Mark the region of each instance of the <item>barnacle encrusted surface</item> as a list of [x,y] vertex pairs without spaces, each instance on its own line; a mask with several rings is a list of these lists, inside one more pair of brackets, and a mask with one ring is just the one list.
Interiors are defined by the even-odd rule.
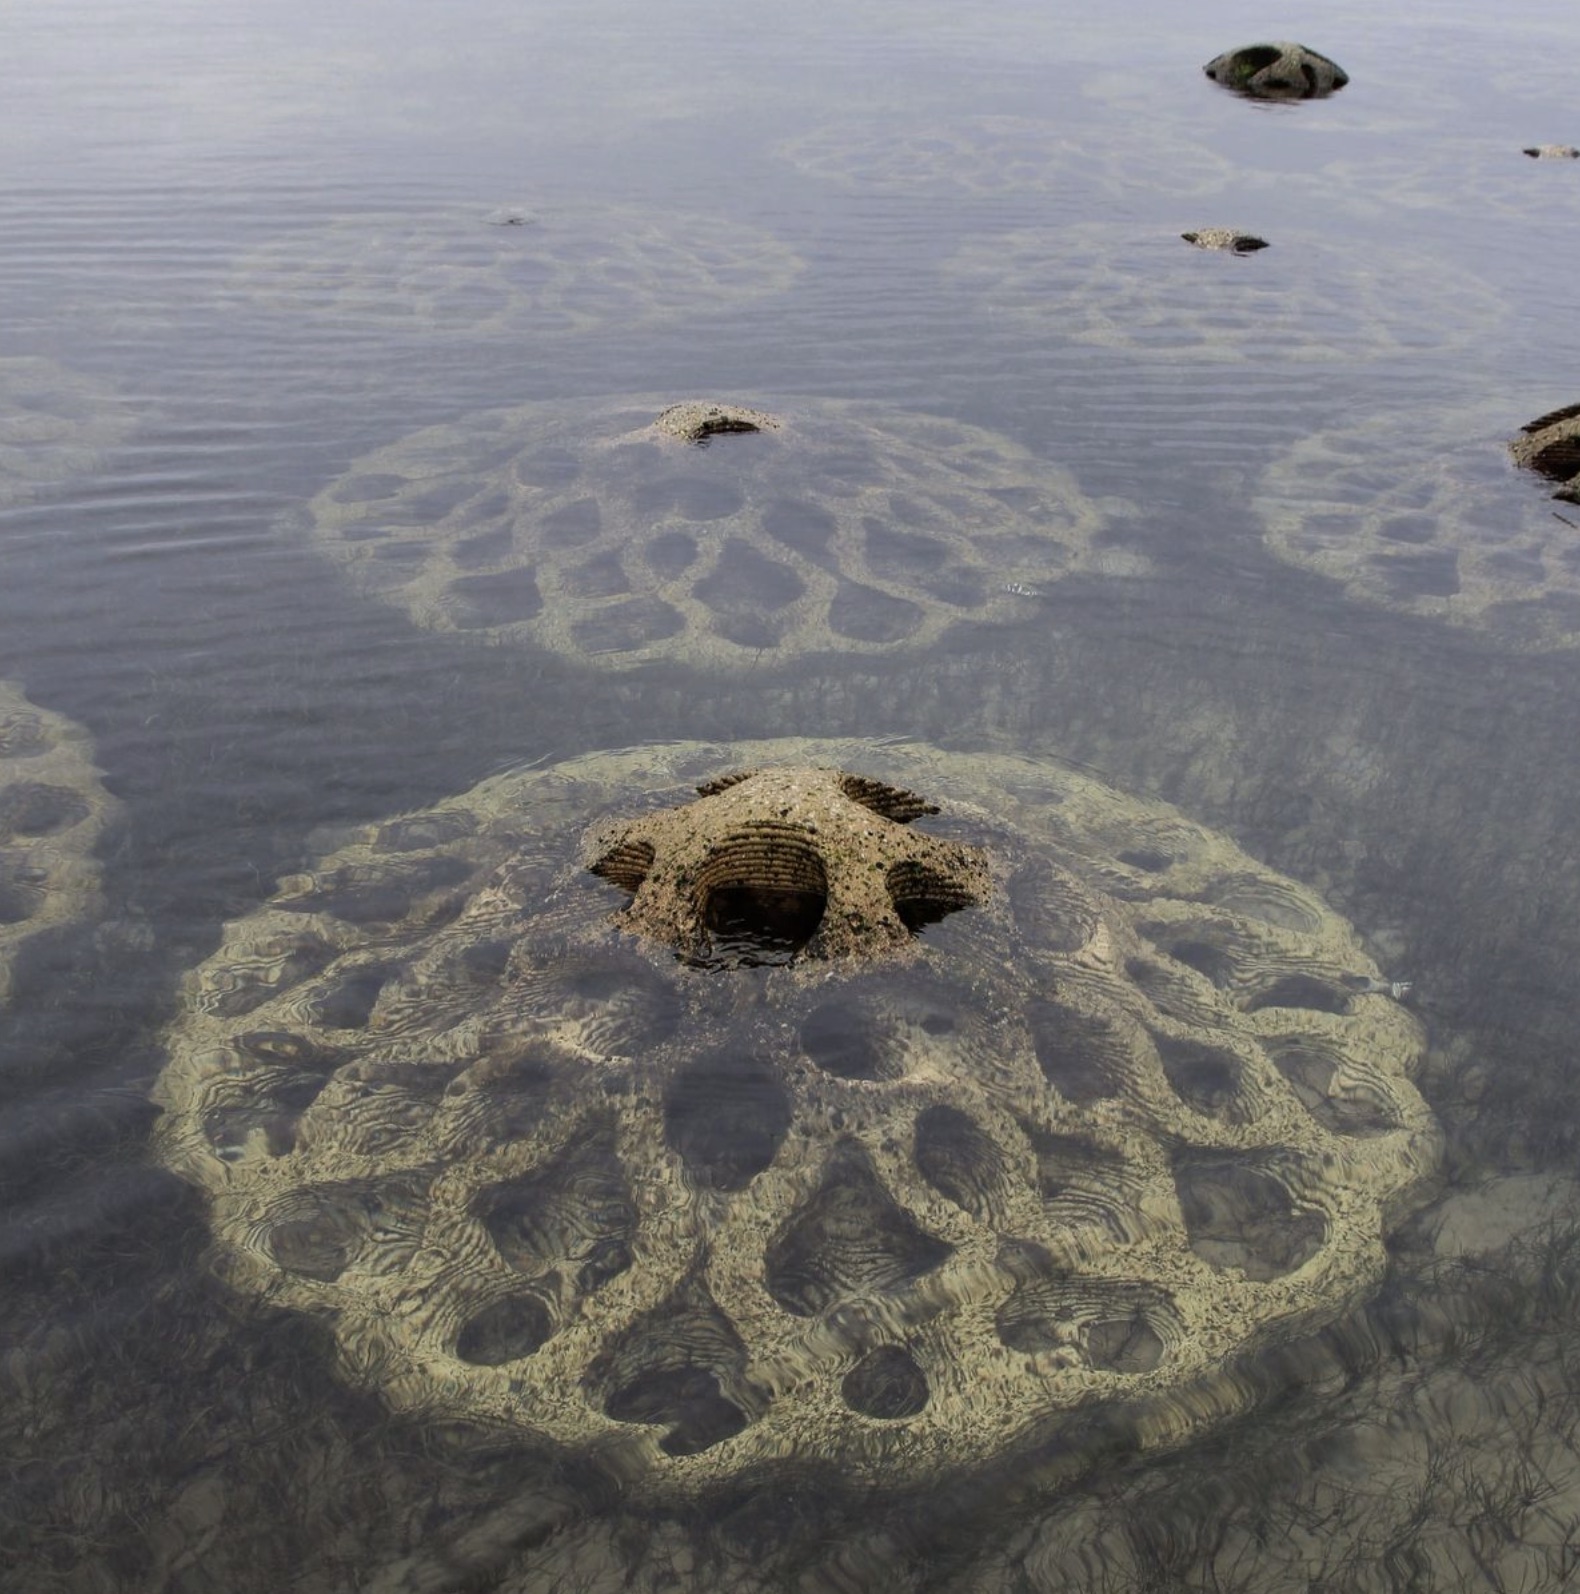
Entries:
[[489,225],[485,214],[456,206],[428,213],[378,212],[346,217],[284,236],[238,259],[228,285],[233,297],[265,309],[331,319],[343,327],[445,335],[570,333],[610,322],[626,325],[726,307],[786,289],[804,266],[796,252],[760,229],[718,218],[635,207],[546,207],[519,226]]
[[[862,1485],[899,1486],[985,1462],[1098,1415],[1140,1447],[1170,1444],[1245,1406],[1256,1384],[1230,1362],[1340,1314],[1381,1277],[1384,1227],[1435,1163],[1436,1132],[1410,1080],[1423,1040],[1349,930],[1316,896],[1161,804],[1137,801],[1049,761],[943,753],[921,746],[798,741],[642,748],[494,778],[430,810],[361,829],[225,932],[221,948],[189,977],[160,1082],[162,1159],[209,1194],[217,1258],[236,1287],[332,1320],[346,1373],[406,1411],[546,1437],[639,1490],[679,1494],[819,1461]],[[830,879],[870,858],[900,902],[882,833],[907,857],[936,858],[925,833],[973,858],[975,900],[873,956],[809,940],[788,956],[701,969],[620,918],[622,895],[666,868],[665,831],[615,819],[673,811],[696,786],[741,800],[753,824],[785,823]],[[831,787],[872,815],[873,833],[825,829],[785,793]]]
[[547,404],[481,412],[413,434],[366,457],[310,503],[310,529],[362,588],[407,610],[421,626],[540,646],[619,668],[669,658],[733,668],[811,650],[873,652],[928,643],[954,621],[1013,617],[1019,611],[1001,589],[1013,580],[1040,587],[1114,557],[1103,536],[1126,507],[1085,497],[1071,476],[1002,436],[949,420],[856,402],[804,399],[764,408],[647,397]]
[[1202,69],[1208,77],[1240,94],[1259,99],[1294,100],[1323,97],[1348,84],[1348,75],[1333,61],[1295,42],[1281,41],[1248,46],[1217,56]]
[[1055,190],[1066,196],[1083,188],[1111,196],[1134,193],[1139,186],[1174,195],[1210,193],[1225,188],[1235,179],[1235,167],[1222,156],[1191,140],[1188,132],[1173,127],[1163,136],[1145,119],[1118,122],[1099,138],[1073,136],[1064,124],[1027,117],[1004,115],[917,119],[914,110],[895,109],[886,115],[841,119],[821,125],[779,144],[777,154],[805,173],[853,188],[908,192],[941,191],[980,197]]
[[29,703],[18,685],[0,679],[0,1002],[11,990],[13,965],[23,945],[38,934],[90,919],[100,907],[100,872],[92,852],[116,805],[102,787],[87,733],[65,718]]
[[1225,274],[1193,251],[1180,251],[1175,235],[1109,221],[1019,230],[970,241],[944,264],[945,275],[977,294],[984,315],[1047,333],[1143,355],[1265,362],[1373,359],[1448,347],[1483,333],[1507,311],[1504,300],[1481,280],[1442,261],[1379,245],[1361,253],[1325,237],[1280,235],[1279,247],[1259,256],[1255,272]]
[[[1491,399],[1475,405],[1391,411],[1304,439],[1266,471],[1254,500],[1270,547],[1279,557],[1335,578],[1350,596],[1381,606],[1491,632],[1510,647],[1533,651],[1580,646],[1580,533],[1541,486],[1510,467],[1510,405]],[[1580,467],[1580,427],[1571,408],[1542,417],[1514,438],[1513,458],[1559,483],[1557,497],[1573,496]]]
[[125,437],[131,422],[108,387],[94,379],[70,371],[51,360],[37,357],[0,358],[0,506],[30,498],[38,489],[93,468],[103,451]]

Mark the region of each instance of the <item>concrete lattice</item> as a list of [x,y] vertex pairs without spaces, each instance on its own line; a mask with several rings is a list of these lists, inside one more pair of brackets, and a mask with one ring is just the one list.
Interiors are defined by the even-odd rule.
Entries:
[[540,646],[617,669],[667,659],[734,669],[814,650],[874,653],[926,645],[957,621],[1013,618],[1021,613],[1005,586],[1039,587],[1127,555],[1105,540],[1128,506],[1085,497],[1071,475],[1000,435],[946,419],[846,401],[802,399],[764,408],[632,398],[533,405],[478,413],[416,433],[361,459],[308,506],[310,531],[361,588],[405,609],[424,627]]
[[[1313,895],[1162,804],[1134,800],[1051,762],[856,743],[796,742],[638,749],[495,778],[430,810],[358,830],[225,932],[221,948],[189,977],[159,1085],[161,1158],[209,1194],[217,1260],[237,1288],[332,1320],[346,1374],[418,1416],[476,1421],[554,1442],[636,1489],[683,1495],[774,1469],[824,1462],[861,1484],[901,1486],[1001,1456],[1095,1414],[1120,1412],[1139,1446],[1174,1444],[1253,1398],[1235,1360],[1341,1314],[1381,1277],[1384,1231],[1435,1164],[1437,1131],[1411,1080],[1423,1037],[1346,926]],[[820,943],[806,902],[823,879],[829,913],[864,893],[888,900],[906,933],[874,916],[872,937]],[[690,915],[710,930],[678,959],[662,926]],[[934,901],[916,883],[942,874],[962,889]],[[777,848],[794,855],[790,878],[761,860]],[[642,892],[670,900],[669,916],[644,914]]]
[[67,719],[32,705],[15,683],[0,680],[0,1002],[11,989],[13,965],[25,944],[40,933],[90,921],[101,909],[100,870],[93,850],[118,805],[103,788],[87,733]]

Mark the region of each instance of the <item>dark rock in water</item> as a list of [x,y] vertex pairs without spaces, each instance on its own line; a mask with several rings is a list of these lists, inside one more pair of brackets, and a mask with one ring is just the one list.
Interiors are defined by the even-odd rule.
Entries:
[[1252,45],[1220,55],[1202,68],[1207,76],[1231,90],[1252,98],[1287,100],[1323,97],[1346,85],[1349,77],[1335,62],[1297,43],[1281,41]]
[[484,218],[490,225],[503,226],[522,226],[535,225],[538,219],[531,211],[519,206],[503,206],[492,211]]
[[1181,234],[1184,240],[1199,248],[1243,255],[1256,252],[1269,246],[1268,241],[1257,236],[1226,228],[1206,228]]

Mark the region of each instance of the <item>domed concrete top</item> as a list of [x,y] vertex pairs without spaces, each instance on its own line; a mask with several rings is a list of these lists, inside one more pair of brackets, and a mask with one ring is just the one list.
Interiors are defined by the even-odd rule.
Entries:
[[187,982],[156,1095],[166,1110],[159,1155],[210,1196],[217,1259],[235,1286],[330,1320],[347,1374],[407,1411],[549,1439],[638,1493],[683,1494],[823,1463],[863,1487],[901,1487],[1015,1454],[1075,1414],[1100,1414],[1144,1448],[1189,1436],[1254,1397],[1241,1358],[1342,1313],[1381,1276],[1384,1227],[1434,1164],[1437,1133],[1411,1082],[1422,1035],[1347,927],[1318,898],[1161,804],[1137,801],[1052,762],[850,742],[640,747],[493,779],[430,810],[359,829],[242,920]]
[[1244,96],[1261,99],[1294,100],[1323,97],[1347,85],[1348,75],[1333,61],[1295,42],[1282,41],[1256,44],[1221,54],[1202,68],[1207,77]]
[[1523,426],[1510,446],[1517,465],[1533,470],[1559,484],[1553,497],[1580,502],[1580,404],[1574,404],[1546,414]]

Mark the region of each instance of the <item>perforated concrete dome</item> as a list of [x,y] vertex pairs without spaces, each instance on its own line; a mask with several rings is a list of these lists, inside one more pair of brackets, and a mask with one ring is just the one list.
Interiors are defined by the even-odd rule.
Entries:
[[24,944],[38,934],[93,919],[101,907],[100,871],[92,852],[117,805],[102,786],[87,733],[67,719],[31,704],[15,682],[0,681],[0,1004],[11,990],[13,965]]
[[1580,404],[1572,404],[1546,414],[1524,425],[1510,446],[1517,465],[1537,473],[1556,485],[1554,497],[1572,502],[1580,502]]
[[[1574,416],[1563,409],[1531,423],[1537,430],[1514,432],[1513,401],[1493,398],[1475,404],[1394,410],[1304,439],[1268,469],[1253,502],[1264,521],[1267,544],[1279,557],[1341,581],[1347,595],[1371,604],[1491,633],[1504,645],[1526,652],[1580,646],[1580,536],[1574,512],[1553,501],[1553,481],[1561,498],[1573,492],[1574,477],[1540,478],[1538,460],[1560,474],[1570,460],[1580,474]],[[1531,476],[1516,468],[1516,461],[1531,465]]]
[[[430,810],[361,829],[225,932],[221,948],[189,977],[158,1088],[163,1160],[209,1193],[217,1257],[235,1287],[332,1320],[346,1374],[408,1412],[545,1436],[639,1491],[673,1494],[820,1461],[862,1485],[901,1486],[995,1458],[1101,1410],[1122,1408],[1143,1445],[1170,1444],[1244,1405],[1254,1384],[1227,1368],[1239,1353],[1299,1334],[1345,1310],[1382,1275],[1384,1226],[1435,1162],[1436,1130],[1410,1079],[1422,1038],[1346,925],[1309,893],[1178,814],[1047,762],[858,743],[796,741],[641,748],[495,778]],[[705,878],[659,818],[722,803],[715,857],[743,832],[817,862],[833,913],[865,861],[901,920],[918,877],[893,862],[951,857],[968,868],[974,899],[846,948],[780,936],[783,878],[742,863]],[[715,887],[737,892],[713,958],[682,960],[629,905],[663,876],[703,912]],[[849,802],[871,821],[826,827],[813,812]]]
[[1003,587],[1014,582],[1039,587],[1116,557],[1106,540],[1127,506],[1086,498],[1071,476],[1002,436],[949,420],[854,402],[810,398],[763,405],[642,397],[489,410],[413,434],[364,458],[308,506],[311,531],[361,588],[407,610],[419,625],[501,641],[529,643],[616,668],[669,659],[736,669],[812,650],[871,653],[928,643],[955,621],[1012,618],[1022,612]]
[[1252,269],[1227,272],[1214,256],[1179,247],[1180,228],[1094,222],[1017,230],[971,241],[944,263],[945,275],[975,296],[980,314],[995,322],[1139,355],[1270,364],[1387,358],[1448,347],[1482,335],[1507,312],[1503,298],[1480,280],[1442,260],[1371,242],[1363,253],[1322,236],[1279,233],[1277,246],[1257,255]]
[[43,488],[95,467],[103,451],[122,439],[130,429],[130,419],[108,386],[41,357],[0,358],[0,507],[27,499]]
[[1298,43],[1279,41],[1248,46],[1217,56],[1202,69],[1209,78],[1236,92],[1256,99],[1297,100],[1324,97],[1348,84],[1348,75],[1336,63]]
[[333,320],[340,327],[446,335],[569,333],[604,324],[621,326],[726,308],[787,288],[803,267],[795,252],[760,229],[714,217],[632,207],[547,207],[523,213],[521,226],[490,225],[487,211],[453,207],[422,213],[362,213],[284,236],[239,258],[228,281],[232,296],[260,308]]
[[923,193],[934,191],[983,198],[1018,193],[1088,191],[1113,198],[1147,188],[1175,195],[1217,192],[1236,180],[1234,165],[1178,128],[1161,131],[1144,117],[1117,123],[1099,136],[1072,136],[1065,124],[1028,117],[1001,115],[917,119],[914,110],[895,108],[880,116],[837,119],[780,143],[776,153],[806,174],[850,188]]

